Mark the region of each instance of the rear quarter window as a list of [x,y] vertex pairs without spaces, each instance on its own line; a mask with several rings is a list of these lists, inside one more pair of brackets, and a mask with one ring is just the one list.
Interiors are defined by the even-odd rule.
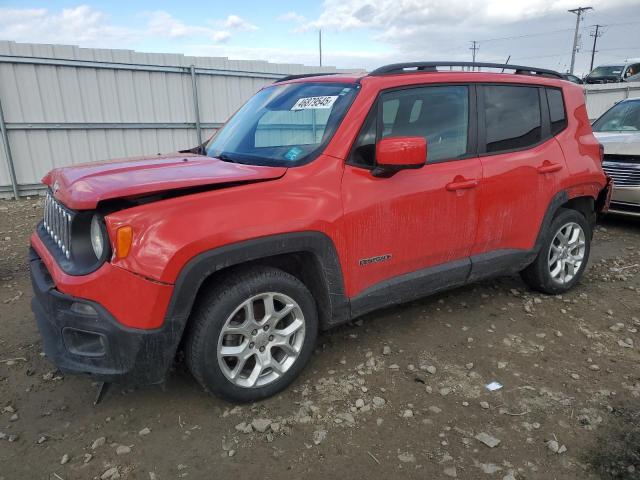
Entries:
[[567,127],[567,121],[565,108],[562,91],[563,90],[554,88],[546,88],[546,92],[550,119],[550,127],[551,135],[555,136]]

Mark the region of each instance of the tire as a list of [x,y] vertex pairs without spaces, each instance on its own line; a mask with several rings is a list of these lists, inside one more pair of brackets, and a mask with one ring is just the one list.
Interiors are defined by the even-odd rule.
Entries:
[[[583,214],[575,210],[560,208],[548,229],[543,235],[541,248],[535,261],[521,272],[521,277],[528,286],[535,290],[549,294],[561,294],[571,289],[575,284],[579,282],[586,268],[589,258],[592,235],[592,227]],[[565,244],[559,234],[569,236],[569,242]],[[552,252],[552,242],[554,247]]]
[[[266,267],[255,267],[229,275],[204,297],[192,315],[190,328],[186,343],[186,360],[192,374],[205,390],[232,402],[252,402],[274,395],[285,388],[297,377],[309,360],[313,351],[318,331],[318,319],[314,298],[304,284],[292,275],[278,269]],[[272,306],[273,314],[267,315],[268,305]]]

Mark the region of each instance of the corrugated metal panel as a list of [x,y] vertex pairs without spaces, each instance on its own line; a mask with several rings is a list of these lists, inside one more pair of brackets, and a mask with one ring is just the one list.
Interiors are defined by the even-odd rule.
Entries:
[[640,82],[629,82],[631,83],[599,84],[585,85],[585,95],[589,119],[594,120],[596,119],[617,102],[627,98],[631,98],[640,97]]
[[[200,121],[203,125],[202,138],[208,138],[216,130],[206,126],[222,123],[262,86],[273,82],[273,76],[324,71],[339,71],[332,67],[308,67],[296,64],[274,64],[263,61],[230,60],[226,58],[189,57],[177,54],[144,53],[127,50],[89,49],[63,45],[25,44],[0,41],[0,55],[13,57],[0,59],[0,98],[4,111],[16,174],[20,185],[36,184],[46,172],[52,168],[83,162],[136,155],[153,154],[189,148],[196,144],[195,117],[191,79],[189,67],[221,70],[197,75]],[[41,58],[69,64],[74,61],[115,62],[120,65],[100,65],[107,68],[93,68],[89,65],[53,65],[16,63],[15,57]],[[10,191],[10,180],[4,150],[0,147],[0,197]],[[156,69],[160,66],[172,71],[138,71],[127,65]],[[91,128],[82,128],[86,123],[111,125],[95,125]],[[126,129],[120,124],[146,124],[136,126],[128,125]],[[161,128],[155,128],[155,124],[166,124]]]

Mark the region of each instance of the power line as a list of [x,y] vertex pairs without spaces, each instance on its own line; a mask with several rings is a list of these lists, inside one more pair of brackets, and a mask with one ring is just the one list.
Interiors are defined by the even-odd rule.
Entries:
[[580,24],[580,21],[585,12],[594,9],[591,7],[581,7],[577,8],[568,10],[568,12],[576,14],[576,22],[572,52],[570,69],[569,73],[574,74],[575,57],[578,47],[578,36]]
[[547,58],[560,57],[564,55],[566,55],[562,53],[554,53],[556,54],[541,55],[535,56],[519,57],[515,57],[514,60],[527,60],[532,59]]
[[[552,34],[569,32],[574,31],[574,28],[569,28],[567,29],[563,29],[541,32],[520,35],[500,37],[479,40],[477,44],[506,40],[511,40],[516,39],[550,35]],[[601,25],[601,27],[633,26],[637,26],[640,20],[633,22],[608,23],[605,25]]]
[[640,45],[635,45],[637,46],[630,46],[618,48],[609,48],[597,50],[600,52],[608,51],[612,51],[629,50],[636,49],[640,48]]
[[486,39],[478,41],[478,43],[484,43],[503,40],[509,40],[513,39],[533,37],[538,36],[542,36],[557,33],[562,33],[571,31],[574,29],[560,29],[562,30],[557,30],[537,33],[520,35],[494,38],[490,39]]

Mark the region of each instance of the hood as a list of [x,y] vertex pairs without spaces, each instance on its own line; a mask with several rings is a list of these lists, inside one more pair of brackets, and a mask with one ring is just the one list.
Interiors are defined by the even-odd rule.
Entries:
[[41,181],[51,188],[56,198],[69,208],[79,210],[94,209],[99,202],[110,199],[125,198],[190,188],[275,179],[282,177],[287,169],[283,167],[253,166],[226,162],[214,158],[186,153],[98,162],[71,166],[52,170]]
[[599,142],[604,146],[605,154],[608,155],[619,155],[640,156],[640,132],[593,132]]

